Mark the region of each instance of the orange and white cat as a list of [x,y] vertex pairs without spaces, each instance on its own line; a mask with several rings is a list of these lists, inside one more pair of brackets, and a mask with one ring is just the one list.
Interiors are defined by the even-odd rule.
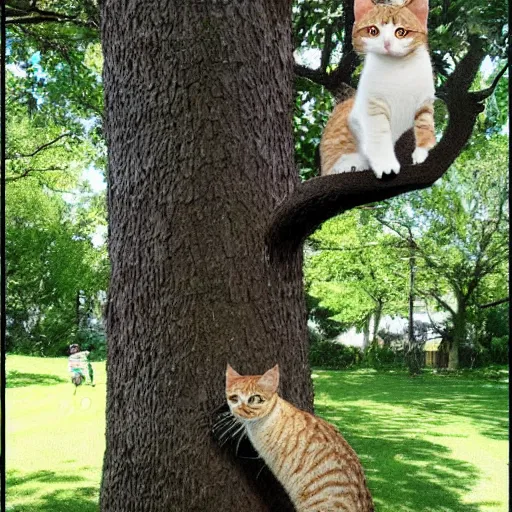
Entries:
[[398,0],[385,4],[376,4],[371,0],[355,0],[354,7],[353,45],[357,51],[366,55],[356,95],[336,106],[325,128],[320,145],[321,175],[373,169],[378,179],[384,174],[397,173],[401,169],[394,150],[395,143],[404,132],[414,127],[416,147],[412,155],[413,164],[424,162],[435,143],[433,108],[435,93],[433,73],[427,42],[428,0]]
[[334,426],[315,416],[301,410],[279,397],[277,390],[279,382],[279,370],[277,365],[261,376],[241,376],[228,365],[226,372],[226,398],[237,427],[241,425],[253,446],[286,490],[298,512],[329,512],[333,511],[358,512],[373,512],[374,507],[362,467],[356,454]]

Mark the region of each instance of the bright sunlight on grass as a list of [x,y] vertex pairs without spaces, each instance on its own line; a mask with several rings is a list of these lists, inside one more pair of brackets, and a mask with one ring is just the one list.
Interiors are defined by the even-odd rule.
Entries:
[[506,512],[508,508],[508,384],[468,378],[427,375],[413,379],[404,374],[377,373],[374,369],[348,372],[314,371],[316,413],[336,425],[359,455],[365,469],[378,512],[404,511],[409,512],[488,512]]
[[7,512],[97,512],[102,460],[105,447],[105,363],[93,363],[96,387],[80,385],[75,396],[67,372],[67,360],[63,358],[40,358],[8,355],[6,360],[7,378],[6,401],[6,420]]
[[[378,512],[505,512],[508,508],[508,384],[475,378],[426,375],[413,379],[401,373],[378,373],[373,370],[336,372],[315,370],[316,412],[337,426],[359,454],[365,468]],[[7,423],[7,503],[9,512],[98,512],[98,496],[104,447],[105,411],[105,363],[93,363],[97,387],[80,386],[75,397],[67,376],[67,364],[64,358],[46,359],[8,355],[7,360],[8,381],[6,393]]]

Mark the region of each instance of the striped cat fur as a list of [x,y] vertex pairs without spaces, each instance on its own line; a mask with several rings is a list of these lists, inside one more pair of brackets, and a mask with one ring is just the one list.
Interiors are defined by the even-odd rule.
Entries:
[[277,365],[261,376],[241,376],[228,365],[226,372],[226,397],[234,421],[228,428],[246,434],[255,449],[286,490],[298,512],[373,512],[374,507],[362,466],[356,454],[336,428],[322,419],[299,409],[277,395],[279,380],[279,369]]

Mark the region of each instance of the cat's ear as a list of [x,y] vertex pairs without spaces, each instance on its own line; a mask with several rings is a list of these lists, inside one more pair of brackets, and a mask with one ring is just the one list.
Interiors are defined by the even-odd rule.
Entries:
[[354,15],[356,23],[360,21],[369,11],[375,7],[374,1],[370,0],[354,0]]
[[269,370],[264,374],[262,375],[258,381],[258,385],[264,390],[270,393],[276,393],[279,383],[279,368],[277,363],[273,368]]
[[240,377],[240,373],[239,375],[229,364],[227,364],[226,373],[226,385],[228,388],[230,384],[234,378]]
[[405,5],[418,19],[422,25],[426,28],[428,23],[429,5],[429,0],[409,0]]

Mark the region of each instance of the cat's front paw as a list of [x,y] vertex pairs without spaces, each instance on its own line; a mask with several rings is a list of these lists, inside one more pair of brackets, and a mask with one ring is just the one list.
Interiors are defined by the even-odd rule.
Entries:
[[413,153],[412,154],[412,158],[413,164],[420,164],[424,162],[427,158],[429,153],[427,149],[420,147],[416,147]]
[[372,169],[377,178],[381,179],[384,174],[398,174],[400,170],[400,165],[396,157],[385,159],[380,159],[373,164],[372,165]]

